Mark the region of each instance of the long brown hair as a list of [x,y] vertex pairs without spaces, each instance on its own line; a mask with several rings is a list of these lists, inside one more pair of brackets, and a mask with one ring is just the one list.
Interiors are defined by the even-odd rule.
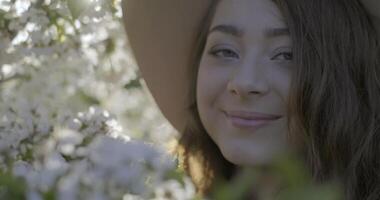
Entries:
[[[278,6],[284,17],[288,26],[293,43],[293,61],[295,66],[292,77],[288,109],[289,142],[299,149],[300,154],[308,166],[313,176],[317,182],[323,182],[332,178],[339,178],[344,184],[346,199],[364,199],[371,200],[380,198],[380,70],[380,58],[379,41],[375,28],[365,10],[358,0],[271,0]],[[188,107],[188,122],[186,128],[179,141],[179,145],[183,159],[183,166],[193,178],[198,187],[199,193],[207,193],[216,179],[230,179],[234,174],[236,167],[224,158],[216,145],[208,135],[200,122],[195,95],[197,73],[200,60],[206,42],[207,32],[219,1],[215,0],[202,25],[198,42],[195,47],[190,75],[192,81],[189,97],[191,103]],[[198,166],[198,173],[193,169]]]
[[293,41],[293,50],[296,68],[293,75],[289,105],[289,123],[291,138],[298,141],[305,153],[305,157],[315,179],[322,182],[333,177],[338,177],[344,184],[346,199],[380,199],[380,134],[379,130],[380,124],[379,118],[380,110],[380,66],[379,39],[369,17],[358,0],[275,0],[287,21]]

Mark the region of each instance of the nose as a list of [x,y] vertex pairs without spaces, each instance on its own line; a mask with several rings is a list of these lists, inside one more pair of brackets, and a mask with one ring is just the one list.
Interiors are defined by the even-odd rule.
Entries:
[[253,95],[254,94],[258,95],[262,95],[268,92],[269,91],[269,87],[266,78],[265,74],[259,67],[250,65],[251,66],[247,65],[243,66],[243,65],[237,68],[235,72],[232,76],[228,83],[227,88],[229,92],[242,98],[247,98]]

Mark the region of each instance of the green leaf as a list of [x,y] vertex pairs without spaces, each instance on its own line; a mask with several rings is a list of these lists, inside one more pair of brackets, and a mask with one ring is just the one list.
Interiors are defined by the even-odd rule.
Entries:
[[86,94],[83,90],[79,90],[76,95],[78,96],[76,97],[78,97],[87,104],[92,105],[100,105],[101,102],[97,99],[96,98]]
[[50,189],[52,190],[48,190],[47,192],[42,193],[43,195],[43,199],[46,200],[55,200],[56,198],[56,193],[54,192],[57,192],[53,189]]
[[233,180],[230,182],[223,182],[219,183],[216,188],[217,189],[214,193],[214,198],[212,199],[221,200],[240,199],[244,199],[252,188],[252,187],[255,183],[257,179],[258,175],[257,171],[251,168],[244,168],[240,174]]
[[306,166],[300,160],[295,158],[290,155],[285,155],[281,158],[283,159],[278,159],[276,163],[274,165],[274,169],[277,176],[282,178],[286,183],[289,187],[290,187],[299,188],[297,187],[303,186],[312,182],[312,178],[311,176],[306,169]]
[[185,183],[183,179],[184,175],[185,177],[185,172],[179,169],[173,169],[175,170],[171,170],[166,173],[165,178],[166,179],[173,179],[181,183],[183,187],[185,184]]
[[135,78],[137,79],[130,80],[125,86],[124,84],[124,88],[128,90],[131,89],[137,89],[135,88],[140,89],[142,86],[140,80],[141,80],[140,77]]
[[67,0],[67,4],[73,18],[76,19],[88,8],[90,4],[90,0]]
[[26,184],[23,178],[16,177],[14,176],[10,173],[1,173],[0,176],[0,199],[22,200],[26,199]]
[[339,200],[343,199],[342,197],[341,188],[337,185],[333,183],[326,183],[326,184],[318,186],[314,185],[310,185],[302,187],[289,189],[286,189],[280,192],[277,197],[278,200],[291,200],[295,199],[300,200],[321,200],[319,199],[328,200]]

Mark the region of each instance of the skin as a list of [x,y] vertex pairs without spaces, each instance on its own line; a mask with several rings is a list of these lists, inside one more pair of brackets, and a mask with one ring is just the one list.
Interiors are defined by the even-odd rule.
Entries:
[[[291,40],[288,34],[272,37],[268,37],[266,30],[272,28],[287,28],[280,12],[273,2],[266,0],[222,0],[219,4],[209,30],[219,25],[231,25],[245,32],[241,35],[235,35],[220,29],[209,33],[206,44],[200,63],[197,82],[197,105],[201,121],[209,135],[217,145],[226,159],[239,166],[256,166],[268,164],[288,150],[289,146],[286,140],[287,130],[287,101],[291,78],[291,73],[293,66],[291,58]],[[271,122],[265,126],[255,130],[237,127],[232,124],[230,119],[223,113],[227,110],[236,110],[262,113],[266,114],[281,115],[280,119]]]

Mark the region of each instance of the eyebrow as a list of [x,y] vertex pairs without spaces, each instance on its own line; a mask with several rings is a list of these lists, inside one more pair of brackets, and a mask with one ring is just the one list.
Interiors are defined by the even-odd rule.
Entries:
[[[237,37],[241,37],[244,35],[244,31],[241,29],[235,26],[231,25],[227,25],[221,24],[223,25],[219,25],[212,27],[208,33],[208,35],[209,35],[214,32],[220,32]],[[289,29],[287,28],[269,28],[265,29],[265,34],[264,34],[267,38],[271,38],[276,37],[289,35]]]

